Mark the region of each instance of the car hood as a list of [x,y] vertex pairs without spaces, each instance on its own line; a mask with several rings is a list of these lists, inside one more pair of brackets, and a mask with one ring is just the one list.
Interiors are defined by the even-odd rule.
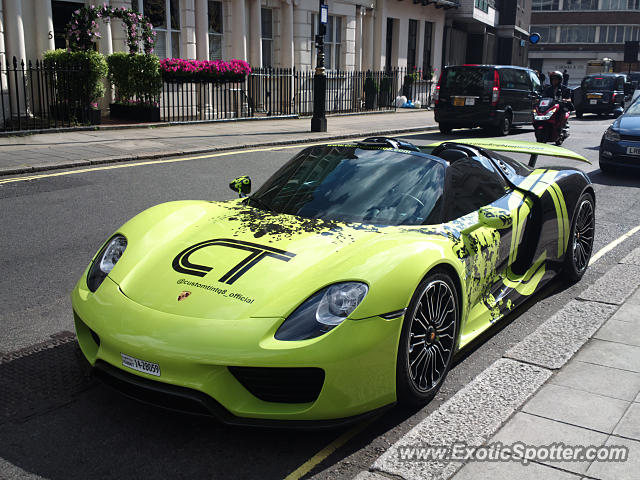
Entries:
[[390,253],[398,259],[411,252],[393,235],[380,235],[384,231],[397,234],[401,227],[380,227],[350,224],[275,214],[249,207],[238,201],[226,202],[174,202],[153,207],[124,225],[120,231],[129,241],[123,256],[110,274],[124,295],[138,303],[163,312],[201,318],[231,319],[286,316],[302,301],[319,289],[336,282],[352,280],[368,282],[369,272],[383,272]]
[[640,115],[622,115],[612,124],[613,128],[621,134],[630,135],[640,135]]

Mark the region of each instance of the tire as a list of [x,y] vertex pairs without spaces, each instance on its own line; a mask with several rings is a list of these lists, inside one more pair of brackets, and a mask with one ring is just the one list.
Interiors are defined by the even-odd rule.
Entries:
[[447,124],[439,123],[439,131],[443,134],[448,135],[452,133],[452,128],[451,126]]
[[[451,366],[458,333],[459,317],[458,293],[455,284],[449,275],[440,271],[433,271],[419,285],[413,296],[404,319],[398,351],[396,367],[396,390],[398,402],[402,405],[409,407],[421,406],[427,403],[436,395],[444,381]],[[434,307],[439,311],[431,314],[426,304],[428,298],[440,298],[441,302]]]
[[576,118],[581,119],[583,116],[583,112],[581,111],[576,110],[575,114]]
[[607,174],[611,174],[615,172],[615,168],[610,165],[599,162],[599,167],[602,173]]
[[497,127],[496,126],[495,132],[497,136],[507,136],[511,130],[512,126],[512,117],[510,113],[506,113],[503,119]]
[[576,282],[582,278],[588,266],[593,250],[593,240],[595,232],[595,203],[593,197],[590,193],[584,193],[577,202],[577,206],[572,223],[563,267],[563,274],[570,282]]
[[546,143],[548,140],[548,128],[544,128],[539,130],[537,129],[536,128],[535,133],[536,141],[539,143]]

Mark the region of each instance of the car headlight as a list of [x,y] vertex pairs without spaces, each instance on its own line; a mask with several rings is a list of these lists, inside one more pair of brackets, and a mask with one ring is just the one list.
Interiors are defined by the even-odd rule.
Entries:
[[604,136],[605,140],[616,142],[620,141],[620,134],[614,130],[610,127],[605,131],[605,132]]
[[314,338],[324,334],[343,322],[356,308],[362,301],[368,292],[368,285],[358,282],[345,282],[332,285],[317,292],[300,305],[283,323],[275,333],[275,339],[285,341],[302,340]]
[[127,244],[127,240],[123,235],[117,234],[104,246],[95,258],[89,270],[87,277],[87,285],[90,291],[95,292],[120,259],[126,248]]

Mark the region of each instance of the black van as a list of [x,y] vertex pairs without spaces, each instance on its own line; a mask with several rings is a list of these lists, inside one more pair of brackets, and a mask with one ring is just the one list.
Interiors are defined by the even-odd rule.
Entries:
[[487,65],[464,65],[460,66],[448,66],[443,69],[434,94],[435,108],[435,118],[442,133],[447,134],[454,128],[479,126],[490,130],[492,134],[507,135],[514,125],[531,125],[533,120],[533,109],[537,104],[541,96],[542,90],[539,79],[533,70],[524,67]]
[[581,118],[584,113],[608,114],[612,114],[616,117],[623,114],[626,97],[633,92],[632,84],[627,81],[627,75],[618,73],[604,73],[600,74],[592,74],[583,78],[580,87],[573,91],[573,98],[576,111],[576,117]]

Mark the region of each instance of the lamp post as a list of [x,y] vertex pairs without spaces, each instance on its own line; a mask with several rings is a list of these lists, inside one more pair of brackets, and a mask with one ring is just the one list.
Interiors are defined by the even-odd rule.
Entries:
[[324,1],[326,0],[319,0],[318,33],[315,37],[315,44],[317,51],[317,64],[314,76],[314,102],[313,115],[311,121],[311,132],[327,132],[326,110],[325,106],[326,96],[326,75],[324,63],[325,56],[324,53],[324,38],[326,31],[326,26],[328,19],[328,8]]

